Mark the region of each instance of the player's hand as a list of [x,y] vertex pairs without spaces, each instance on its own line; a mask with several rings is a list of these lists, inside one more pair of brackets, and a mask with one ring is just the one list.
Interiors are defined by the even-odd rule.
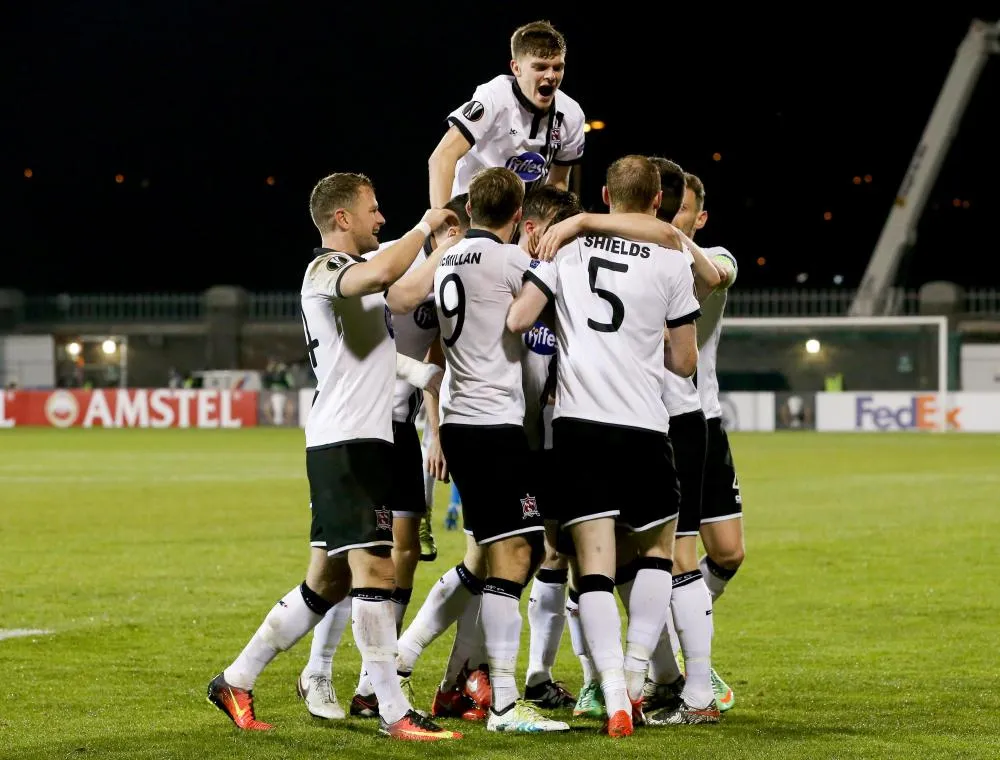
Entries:
[[449,209],[428,209],[423,216],[421,221],[425,222],[431,227],[432,231],[439,229],[443,225],[456,226],[460,226],[459,220],[456,214]]
[[582,220],[583,214],[578,214],[554,225],[550,225],[540,239],[535,252],[538,259],[547,262],[551,262],[561,247],[582,233]]
[[441,449],[438,436],[435,436],[428,447],[428,452],[426,466],[427,472],[440,481],[446,483],[450,482],[448,469],[446,460]]

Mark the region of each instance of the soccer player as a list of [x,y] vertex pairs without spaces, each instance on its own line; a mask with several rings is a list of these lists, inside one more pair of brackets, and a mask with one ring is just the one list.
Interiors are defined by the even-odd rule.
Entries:
[[377,233],[384,223],[371,181],[362,174],[337,173],[320,179],[310,195],[310,213],[323,241],[306,270],[301,290],[303,324],[309,355],[318,385],[306,424],[306,465],[313,515],[310,562],[305,581],[291,590],[275,605],[236,660],[208,684],[208,699],[244,730],[266,730],[273,727],[255,719],[252,690],[257,677],[276,655],[297,643],[351,588],[354,638],[380,701],[380,732],[396,739],[429,741],[461,738],[459,733],[444,730],[413,709],[402,692],[393,664],[396,641],[395,621],[389,600],[395,583],[392,559],[392,404],[397,365],[410,363],[431,371],[415,383],[431,391],[441,372],[397,354],[387,318],[387,290],[407,271],[430,232],[455,217],[450,210],[427,210],[419,224],[378,256],[366,261],[361,255],[378,249]]
[[[392,498],[393,562],[395,570],[395,586],[391,598],[398,636],[412,592],[413,580],[420,552],[419,525],[426,507],[423,477],[423,457],[414,419],[423,406],[424,396],[422,389],[403,377],[397,376],[392,416],[394,469]],[[425,240],[422,255],[416,256],[405,276],[390,289],[387,305],[392,314],[391,327],[398,354],[422,362],[439,334],[432,292],[433,274],[450,238],[462,235],[468,227],[465,196],[457,196],[444,207],[455,215],[457,224],[444,224]],[[345,627],[341,603],[329,612],[314,630],[310,658],[299,678],[298,691],[310,713],[317,717],[335,719],[345,717],[332,686],[332,658]],[[366,673],[362,670],[355,696],[368,703],[374,703],[374,690]],[[396,241],[381,244],[378,251],[366,255],[367,260],[392,247]],[[434,411],[434,431],[436,427],[436,402],[427,406]]]
[[[717,722],[719,713],[711,703],[724,701],[725,693],[717,693],[720,680],[711,668],[711,604],[697,559],[697,538],[701,516],[701,498],[707,446],[707,431],[698,391],[693,381],[666,371],[662,398],[670,416],[670,432],[681,489],[681,503],[675,544],[671,614],[650,663],[650,678],[644,689],[644,707],[651,711],[648,716],[650,724]],[[694,200],[686,186],[687,176],[679,166],[665,159],[653,158],[660,171],[662,185],[668,189],[657,215],[661,222],[640,214],[580,215],[559,229],[552,228],[540,244],[546,257],[559,242],[579,233],[628,234],[635,239],[668,244],[678,232],[668,221]],[[690,254],[697,295],[702,302],[723,284],[723,269],[685,235],[681,241]],[[627,599],[635,573],[634,563],[620,563],[615,583],[623,600]],[[679,649],[691,662],[683,679],[674,656]]]
[[501,75],[477,87],[471,99],[451,113],[448,119],[450,126],[429,158],[431,207],[441,207],[450,197],[467,191],[474,176],[483,168],[504,167],[511,169],[529,186],[550,183],[567,190],[571,166],[582,159],[585,144],[584,129],[585,117],[580,105],[560,89],[565,69],[566,42],[563,36],[545,20],[520,26],[511,37],[511,75]]
[[[727,434],[723,426],[716,367],[717,355],[722,329],[722,319],[729,289],[735,282],[738,270],[735,257],[724,247],[710,247],[703,250],[718,268],[722,282],[703,302],[703,317],[698,324],[698,337],[700,352],[697,375],[699,395],[707,421],[708,434],[700,535],[707,553],[698,564],[714,604],[743,562],[745,555],[742,514],[742,496]],[[708,213],[704,210],[705,188],[701,180],[693,174],[686,174],[685,200],[674,221],[675,225],[690,238],[707,223]],[[713,669],[711,673],[716,700],[721,711],[729,710],[736,701],[733,692]]]
[[522,621],[518,604],[528,579],[542,558],[544,528],[532,474],[533,464],[524,427],[525,405],[522,386],[520,337],[505,330],[507,310],[525,282],[538,280],[531,257],[520,248],[508,243],[521,217],[525,183],[511,170],[498,167],[481,170],[469,185],[470,228],[464,239],[447,252],[435,275],[435,297],[447,367],[441,387],[440,442],[452,476],[462,495],[465,526],[486,551],[489,572],[482,589],[481,612],[492,697],[487,724],[488,731],[527,732],[570,730],[566,723],[549,720],[519,696],[515,673]]
[[[683,253],[627,239],[593,235],[575,240],[556,253],[557,390],[553,424],[554,448],[558,471],[575,475],[565,480],[559,526],[572,537],[578,569],[579,611],[588,650],[600,675],[608,719],[606,731],[614,737],[628,736],[642,719],[641,702],[648,661],[669,615],[674,520],[679,507],[679,490],[667,433],[670,424],[662,399],[664,365],[684,377],[694,373],[697,360],[695,321],[699,314],[691,270]],[[654,215],[661,199],[659,171],[643,156],[626,156],[610,166],[602,195],[612,214],[632,212]],[[616,561],[616,523],[630,534],[639,556],[637,574],[631,590],[626,652],[622,650],[618,609],[614,596]],[[553,294],[537,286],[533,278],[510,309],[507,323],[512,332],[529,329]],[[628,469],[606,467],[609,452]],[[664,343],[664,324],[670,341]]]

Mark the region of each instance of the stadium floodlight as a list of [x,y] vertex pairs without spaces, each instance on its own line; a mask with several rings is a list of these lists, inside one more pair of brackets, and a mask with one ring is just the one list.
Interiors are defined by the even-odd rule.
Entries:
[[107,339],[102,342],[102,350],[105,355],[111,355],[115,353],[117,349],[117,343],[113,340]]
[[73,341],[66,346],[66,350],[69,355],[73,357],[78,356],[81,352],[82,348],[80,342]]
[[[730,373],[744,376],[750,372],[769,382],[775,382],[775,391],[809,392],[824,388],[824,378],[840,376],[848,391],[862,394],[894,392],[935,397],[934,430],[948,430],[949,331],[947,318],[942,316],[910,316],[906,317],[820,317],[724,318],[717,371],[723,376]],[[772,390],[758,386],[757,390]]]

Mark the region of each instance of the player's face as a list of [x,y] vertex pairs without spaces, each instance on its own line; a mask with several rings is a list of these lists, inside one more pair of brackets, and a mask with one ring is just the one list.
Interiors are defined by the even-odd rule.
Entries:
[[349,210],[350,230],[360,254],[370,252],[378,249],[379,243],[377,236],[381,227],[385,223],[385,219],[381,213],[373,191],[367,187],[362,187],[353,207]]
[[682,204],[673,220],[673,224],[689,237],[692,237],[695,231],[702,228],[707,220],[707,212],[698,209],[697,200],[693,191],[686,188]]
[[511,67],[521,92],[539,109],[546,110],[552,105],[556,91],[560,86],[564,73],[565,62],[563,56],[548,58],[527,55],[511,61]]

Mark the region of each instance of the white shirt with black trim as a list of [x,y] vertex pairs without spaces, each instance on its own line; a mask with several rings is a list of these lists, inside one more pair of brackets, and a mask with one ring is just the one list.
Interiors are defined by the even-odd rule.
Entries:
[[473,176],[483,168],[506,167],[513,171],[527,183],[544,182],[552,164],[571,165],[581,161],[585,148],[584,112],[578,103],[560,89],[556,91],[553,103],[547,111],[541,111],[520,90],[514,77],[510,75],[501,75],[476,88],[471,99],[453,111],[448,118],[449,124],[456,126],[473,147],[457,162],[451,197],[467,192]]
[[340,291],[341,278],[348,269],[366,259],[323,248],[317,248],[315,257],[306,270],[301,289],[302,318],[310,363],[317,379],[317,388],[305,426],[306,448],[317,448],[353,441],[377,439],[393,443],[392,420],[393,392],[396,377],[396,354],[389,313],[383,292],[357,297],[343,297]]
[[[693,378],[683,378],[665,368],[664,373],[664,382],[663,401],[671,418],[684,414],[701,410],[701,401],[697,387]],[[689,265],[693,265],[694,259],[687,245],[683,244],[683,252]]]
[[[718,288],[707,297],[702,306],[703,315],[698,324],[699,356],[697,378],[697,386],[705,416],[709,419],[722,417],[722,409],[719,400],[719,384],[717,374],[717,356],[722,330],[722,321],[727,299],[728,288]],[[708,258],[723,258],[733,267],[734,273],[733,281],[729,283],[730,288],[735,280],[735,275],[738,271],[736,259],[725,247],[710,247],[702,250]]]
[[663,400],[664,364],[664,326],[673,327],[694,322],[700,314],[691,268],[682,253],[651,244],[615,237],[591,235],[575,239],[559,251],[553,260],[559,277],[556,295],[557,345],[557,389],[554,419],[564,417],[668,433],[669,419]]
[[518,246],[504,243],[492,233],[479,229],[470,229],[463,240],[453,246],[443,258],[435,274],[435,301],[446,365],[441,391],[441,424],[494,425],[523,425],[525,406],[522,384],[521,359],[523,349],[520,336],[506,329],[507,311],[527,278],[550,294],[555,283],[551,266],[534,260]]
[[555,391],[554,375],[556,348],[556,333],[539,319],[535,325],[523,334],[522,383],[524,389],[525,405],[524,425],[530,448],[535,450],[552,448],[551,424],[554,407],[548,403],[548,396]]

